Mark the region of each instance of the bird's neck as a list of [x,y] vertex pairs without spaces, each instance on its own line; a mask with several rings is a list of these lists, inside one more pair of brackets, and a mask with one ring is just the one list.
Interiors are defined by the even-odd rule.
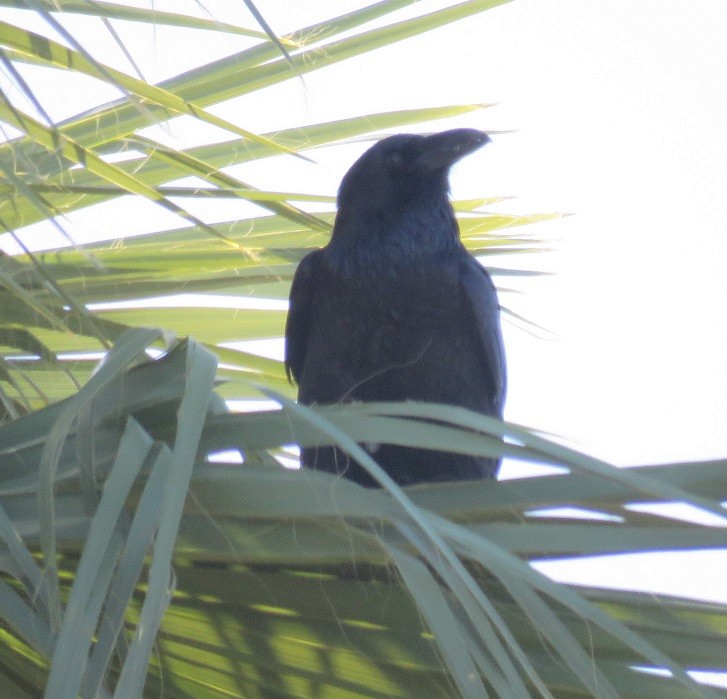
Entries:
[[388,209],[384,212],[379,208],[360,208],[355,211],[340,210],[337,217],[332,238],[327,248],[329,262],[342,271],[349,270],[353,273],[387,274],[400,269],[415,266],[440,256],[461,246],[458,226],[450,202],[446,201],[409,209]]

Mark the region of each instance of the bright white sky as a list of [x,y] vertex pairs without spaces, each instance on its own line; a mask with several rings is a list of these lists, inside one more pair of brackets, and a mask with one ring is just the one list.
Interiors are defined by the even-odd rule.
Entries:
[[[506,418],[558,435],[576,448],[622,465],[727,457],[727,273],[727,43],[724,38],[727,10],[723,0],[700,0],[689,4],[672,0],[519,0],[429,34],[332,67],[212,110],[251,130],[263,131],[392,109],[463,103],[499,103],[494,107],[435,128],[465,125],[485,129],[516,129],[457,166],[452,178],[454,198],[510,194],[519,197],[499,210],[568,212],[574,215],[531,229],[555,248],[552,253],[518,258],[510,264],[553,271],[554,275],[519,285],[525,294],[504,296],[504,304],[555,334],[553,339],[536,338],[507,322],[504,326],[511,378]],[[582,583],[637,581],[649,589],[726,601],[727,554],[688,553],[668,561],[656,554],[623,559],[617,566],[602,559],[578,570]],[[205,44],[197,31],[192,42],[182,30],[143,31],[118,21],[115,27],[151,82],[239,49],[236,40],[211,35]],[[316,151],[316,166],[287,159],[239,167],[234,173],[261,188],[330,194],[363,145]],[[125,231],[180,226],[180,221],[143,204],[78,212],[70,217],[69,230],[81,241],[95,237],[101,219],[108,237]],[[257,4],[275,31],[282,33],[364,4],[347,0],[280,3],[261,0]],[[55,118],[67,117],[115,95],[80,78],[77,104],[61,89],[47,92],[45,106]],[[122,70],[131,70],[94,18],[72,27],[98,58]],[[178,147],[207,140],[209,132],[180,118],[166,134],[156,130],[153,135]],[[254,27],[240,0],[204,0],[203,5],[218,19]],[[211,222],[239,214],[230,201],[199,208],[184,204]],[[156,9],[200,14],[197,1],[154,1]],[[404,15],[426,12],[443,4],[424,0]],[[9,22],[30,14],[3,10]],[[46,242],[50,233],[36,227],[32,232]],[[547,572],[560,575],[555,563]]]

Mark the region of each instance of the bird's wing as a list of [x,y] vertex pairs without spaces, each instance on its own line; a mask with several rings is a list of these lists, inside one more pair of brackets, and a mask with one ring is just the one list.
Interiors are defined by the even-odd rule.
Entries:
[[488,273],[474,258],[463,250],[462,261],[460,267],[460,283],[466,306],[470,313],[481,349],[484,367],[489,379],[488,383],[492,388],[493,405],[501,415],[503,409],[507,385],[506,361],[500,321],[500,308],[495,287]]
[[317,274],[321,259],[321,250],[316,250],[303,258],[296,271],[291,288],[289,309],[286,323],[285,336],[285,368],[288,379],[293,378],[298,383],[305,358],[306,348],[311,321],[311,302]]

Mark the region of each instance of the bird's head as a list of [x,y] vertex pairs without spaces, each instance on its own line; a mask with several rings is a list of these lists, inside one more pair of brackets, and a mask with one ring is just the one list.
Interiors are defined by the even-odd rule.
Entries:
[[395,135],[381,140],[364,153],[352,166],[342,180],[338,195],[338,207],[340,212],[382,208],[390,211],[417,205],[421,202],[447,198],[449,187],[448,177],[451,166],[463,157],[488,143],[491,139],[483,132],[472,129],[456,129],[427,136],[408,134]]

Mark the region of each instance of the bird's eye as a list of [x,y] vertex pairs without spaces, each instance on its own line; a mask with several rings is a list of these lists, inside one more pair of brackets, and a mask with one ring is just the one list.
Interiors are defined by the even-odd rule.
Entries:
[[387,167],[391,170],[397,170],[403,166],[404,160],[403,156],[400,152],[397,151],[387,154],[385,161]]

